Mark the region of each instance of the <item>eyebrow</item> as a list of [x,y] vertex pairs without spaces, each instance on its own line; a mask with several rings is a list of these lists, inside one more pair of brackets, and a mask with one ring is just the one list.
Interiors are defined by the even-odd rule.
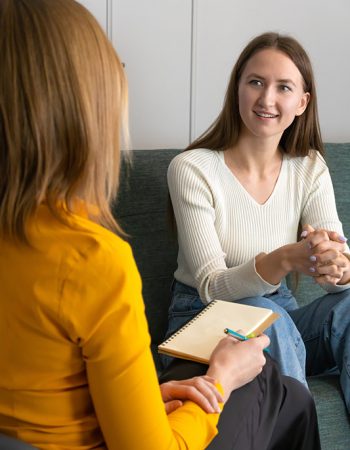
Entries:
[[[296,88],[296,85],[294,81],[290,79],[278,79],[277,82],[280,83],[284,83],[288,84],[289,83],[295,86]],[[265,78],[260,75],[255,73],[252,73],[247,75],[247,78],[257,78],[262,80],[265,81]]]

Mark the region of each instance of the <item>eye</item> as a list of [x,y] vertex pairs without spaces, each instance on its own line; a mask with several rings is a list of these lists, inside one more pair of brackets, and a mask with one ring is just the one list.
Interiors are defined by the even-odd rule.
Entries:
[[263,86],[263,82],[261,80],[253,79],[249,81],[249,84],[253,86],[257,86],[259,87]]
[[291,92],[292,90],[290,86],[286,85],[280,85],[280,90],[284,92]]

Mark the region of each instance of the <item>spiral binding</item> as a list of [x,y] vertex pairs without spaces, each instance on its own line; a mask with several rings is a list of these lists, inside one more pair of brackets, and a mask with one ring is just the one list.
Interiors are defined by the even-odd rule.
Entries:
[[205,314],[207,310],[211,308],[216,302],[216,300],[214,300],[208,304],[204,309],[188,322],[184,325],[177,331],[165,341],[161,344],[162,346],[165,345],[171,341],[177,336],[180,334],[201,316]]

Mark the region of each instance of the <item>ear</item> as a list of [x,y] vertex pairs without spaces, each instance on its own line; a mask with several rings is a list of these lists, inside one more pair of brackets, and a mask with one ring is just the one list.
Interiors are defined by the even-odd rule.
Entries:
[[299,105],[296,112],[296,116],[301,116],[304,112],[306,109],[309,102],[310,96],[309,92],[304,92],[300,100]]

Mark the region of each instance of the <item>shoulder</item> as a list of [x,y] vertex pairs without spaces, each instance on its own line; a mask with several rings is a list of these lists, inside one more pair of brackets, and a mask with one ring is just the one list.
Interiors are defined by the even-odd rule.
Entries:
[[58,321],[66,330],[71,339],[78,343],[79,338],[91,335],[96,324],[113,312],[120,312],[129,309],[130,305],[143,311],[141,280],[130,245],[117,235],[81,215],[75,214],[64,215],[66,220],[58,220],[46,205],[42,205],[33,219],[30,230],[33,249],[29,253],[28,259],[33,267],[28,277],[38,285],[38,300],[46,314]]
[[176,156],[171,162],[168,169],[168,176],[175,176],[180,173],[187,172],[195,174],[210,175],[214,171],[215,173],[218,169],[220,162],[219,152],[214,150],[204,149],[192,149],[194,150],[185,151]]
[[94,332],[97,322],[101,323],[112,314],[116,314],[120,317],[125,317],[125,311],[136,310],[143,311],[142,290],[141,279],[129,244],[120,237],[98,225],[83,218],[76,217],[77,227],[68,232],[65,247],[65,252],[61,254],[63,260],[61,266],[61,277],[62,282],[60,300],[61,318],[67,326],[72,339],[82,338],[82,342],[87,340]]
[[302,180],[306,182],[311,182],[323,175],[328,175],[329,173],[328,167],[323,157],[318,151],[314,150],[310,150],[309,156],[299,157],[291,157],[287,155],[286,159],[289,166],[296,175]]
[[77,227],[72,228],[70,236],[72,248],[80,260],[80,264],[86,272],[95,271],[106,273],[113,270],[114,274],[134,269],[135,264],[131,248],[129,244],[119,236],[99,225],[87,219],[80,217],[73,217]]
[[33,247],[37,249],[48,267],[56,267],[55,271],[58,277],[62,280],[73,277],[87,281],[88,277],[94,278],[99,273],[105,273],[109,271],[119,272],[134,267],[133,255],[129,244],[116,234],[89,219],[84,211],[79,209],[74,213],[68,213],[62,207],[57,211],[63,220],[59,220],[44,203],[38,209],[30,224],[29,232]]
[[205,149],[192,149],[194,150],[185,151],[177,155],[170,163],[169,167],[175,167],[189,166],[201,168],[205,168],[207,166],[212,164],[218,160],[218,152],[213,150]]
[[315,170],[327,168],[327,165],[322,155],[318,151],[310,149],[309,155],[305,156],[291,157],[287,155],[287,158],[292,165],[296,168],[299,168],[303,170]]

